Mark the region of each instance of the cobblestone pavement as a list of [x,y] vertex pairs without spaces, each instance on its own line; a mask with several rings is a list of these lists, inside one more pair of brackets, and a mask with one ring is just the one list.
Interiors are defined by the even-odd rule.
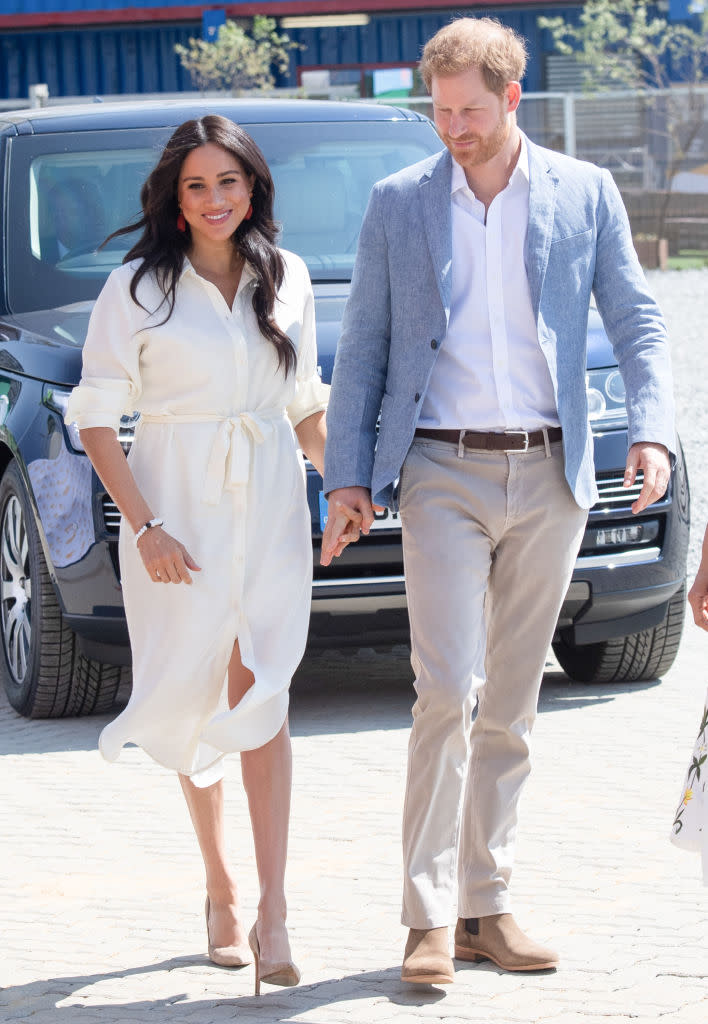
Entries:
[[[175,778],[130,747],[117,767],[103,763],[95,749],[98,731],[107,718],[26,723],[0,703],[0,793],[2,821],[0,1021],[64,1024],[260,1022],[489,1022],[670,1021],[677,1024],[704,1024],[708,1018],[708,893],[700,886],[698,858],[670,846],[667,838],[700,712],[708,638],[688,631],[677,662],[663,682],[617,687],[572,685],[550,665],[535,733],[535,766],[525,794],[513,890],[521,924],[563,953],[558,972],[509,976],[489,964],[459,966],[453,987],[415,991],[398,980],[405,931],[400,925],[400,816],[411,692],[406,650],[309,657],[294,684],[292,716],[295,782],[289,879],[291,938],[304,979],[297,989],[271,989],[254,999],[252,966],[236,972],[217,968],[205,958],[202,867]],[[257,892],[246,806],[234,757],[228,771],[229,839],[241,881],[246,921],[254,917]]]
[[[30,722],[19,719],[0,697],[0,1019],[37,1024],[168,1024],[220,1024],[225,1021],[380,1024],[550,1022],[561,1024],[668,1021],[672,1024],[705,1024],[708,1020],[708,892],[700,884],[698,859],[673,847],[667,838],[702,706],[708,637],[688,625],[676,664],[663,681],[630,686],[574,686],[549,662],[534,739],[534,768],[524,796],[514,886],[517,919],[537,938],[558,948],[563,958],[557,973],[506,975],[490,964],[458,965],[455,983],[445,990],[407,988],[398,979],[405,932],[400,925],[400,817],[412,689],[406,649],[310,655],[294,683],[291,722],[296,763],[288,887],[292,945],[304,976],[301,986],[253,996],[253,967],[234,972],[217,968],[205,958],[202,865],[176,779],[131,747],[116,766],[104,763],[96,751],[97,734],[108,718]],[[687,445],[698,524],[692,545],[693,563],[708,501],[701,466],[707,405],[700,345],[705,349],[706,276],[662,278],[657,288],[676,290],[690,330],[675,330],[679,423]],[[247,924],[254,918],[257,893],[250,830],[236,757],[228,766],[228,828]]]

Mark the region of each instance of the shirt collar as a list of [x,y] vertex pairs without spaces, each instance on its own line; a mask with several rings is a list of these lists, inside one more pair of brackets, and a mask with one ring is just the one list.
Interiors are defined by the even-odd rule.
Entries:
[[186,254],[183,259],[183,263],[181,272],[179,276],[180,280],[187,275],[196,276],[196,272]]
[[529,161],[528,149],[524,135],[521,133],[521,146],[518,160],[510,179],[511,184],[516,178],[523,177],[525,184],[528,184],[530,180]]
[[[526,185],[528,185],[530,179],[528,150],[524,136],[521,134],[520,138],[521,142],[521,146],[518,160],[509,180],[509,185],[516,182],[519,178],[523,178]],[[461,190],[467,189],[471,192],[469,188],[463,167],[452,158],[451,195]]]
[[[252,280],[256,279],[255,271],[250,263],[245,261],[242,271],[238,291],[240,292],[244,286]],[[185,255],[183,261],[182,269],[179,276],[179,280],[188,275],[195,277],[199,276],[196,272],[188,257]]]
[[460,164],[453,158],[452,163],[451,190],[451,195],[453,195],[457,192],[469,188],[465,175],[464,170]]

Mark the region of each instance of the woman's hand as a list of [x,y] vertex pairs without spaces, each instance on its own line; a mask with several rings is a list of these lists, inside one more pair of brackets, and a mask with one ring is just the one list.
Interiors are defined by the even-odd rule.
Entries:
[[183,583],[191,584],[193,581],[189,570],[197,571],[201,570],[184,546],[161,527],[155,526],[144,533],[136,544],[151,581],[160,583]]
[[330,565],[332,558],[339,556],[348,543],[358,541],[361,532],[368,534],[374,519],[374,511],[382,510],[380,506],[372,505],[370,491],[360,486],[336,489],[330,492],[328,506],[328,518],[322,539],[320,563],[324,566]]
[[334,502],[334,515],[330,511],[325,532],[326,540],[323,536],[323,551],[326,547],[330,557],[327,562],[321,560],[321,564],[328,564],[332,557],[338,557],[349,543],[357,542],[360,536],[362,524],[362,514],[341,501]]

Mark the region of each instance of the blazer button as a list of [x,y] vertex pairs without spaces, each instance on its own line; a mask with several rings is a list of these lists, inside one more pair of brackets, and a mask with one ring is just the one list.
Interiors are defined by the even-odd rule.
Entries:
[[431,342],[431,348],[435,351],[438,347],[438,342],[436,339],[432,339]]
[[418,403],[420,399],[420,393],[416,392],[414,399],[415,402]]

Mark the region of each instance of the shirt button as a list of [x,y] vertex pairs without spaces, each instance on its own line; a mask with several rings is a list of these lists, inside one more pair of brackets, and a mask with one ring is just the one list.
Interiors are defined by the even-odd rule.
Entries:
[[438,347],[438,342],[436,339],[432,339],[431,342],[431,348],[435,351]]
[[415,402],[418,403],[420,399],[420,393],[416,392],[414,399]]

